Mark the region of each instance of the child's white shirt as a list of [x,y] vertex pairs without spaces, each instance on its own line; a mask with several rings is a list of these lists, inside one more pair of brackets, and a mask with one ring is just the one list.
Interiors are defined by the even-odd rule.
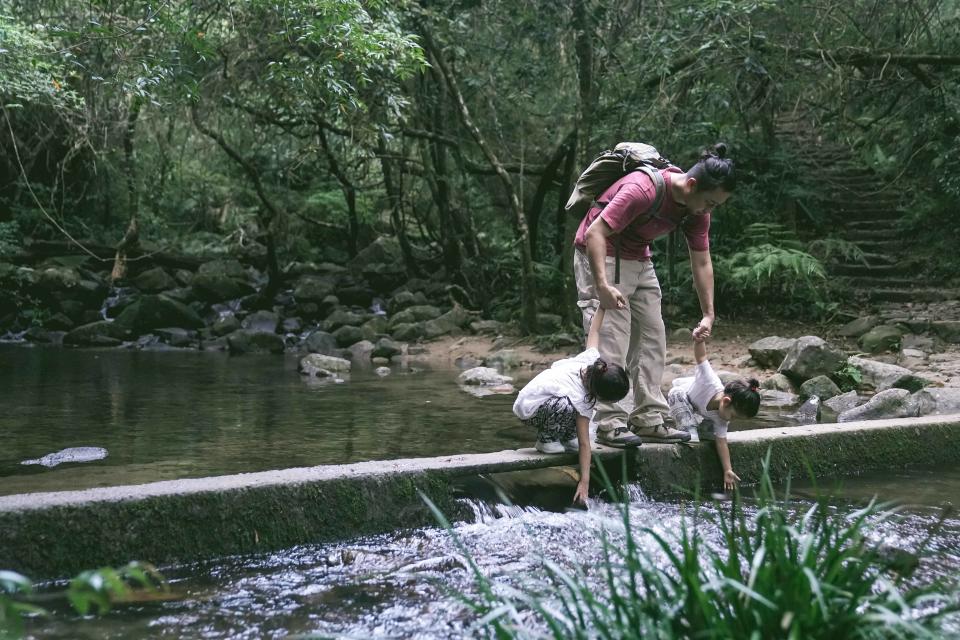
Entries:
[[553,363],[550,368],[538,374],[520,391],[513,407],[514,413],[521,419],[528,419],[534,415],[541,404],[553,397],[567,397],[579,414],[588,418],[592,416],[593,406],[586,398],[587,390],[580,376],[581,369],[592,364],[601,356],[596,348],[590,348],[574,357],[563,359]]
[[717,393],[723,393],[724,386],[707,359],[696,366],[694,376],[675,379],[672,386],[683,388],[695,410],[702,416],[711,420],[713,424],[716,437],[725,438],[729,427],[729,421],[722,419],[717,410],[708,410],[706,406]]

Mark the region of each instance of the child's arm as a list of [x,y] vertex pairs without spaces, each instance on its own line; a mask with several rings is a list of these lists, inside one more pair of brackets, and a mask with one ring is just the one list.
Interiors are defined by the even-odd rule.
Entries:
[[715,442],[718,455],[723,469],[724,477],[724,489],[727,491],[732,491],[740,479],[734,472],[732,468],[727,440],[724,436],[723,438],[718,437]]
[[599,332],[605,312],[604,307],[598,307],[592,319],[586,340],[586,349],[599,348]]
[[[591,446],[589,438],[589,418],[578,414],[576,423],[579,452],[580,477],[573,500],[574,503],[586,504],[588,493],[590,478],[591,454]],[[597,324],[595,320],[593,324]]]
[[694,356],[696,364],[700,364],[707,359],[707,355],[705,341],[706,340],[694,338]]

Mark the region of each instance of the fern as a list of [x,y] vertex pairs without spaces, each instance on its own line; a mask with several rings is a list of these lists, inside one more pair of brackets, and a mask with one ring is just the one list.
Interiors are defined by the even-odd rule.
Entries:
[[811,242],[808,247],[809,253],[815,256],[825,263],[832,262],[838,258],[845,262],[856,261],[867,264],[864,252],[860,248],[856,243],[847,240],[836,238],[822,238]]
[[826,276],[822,262],[814,256],[801,250],[766,243],[749,247],[717,262],[718,279],[724,291],[736,295],[747,290],[761,296],[771,296],[787,293],[808,299],[819,299],[819,285],[826,281]]

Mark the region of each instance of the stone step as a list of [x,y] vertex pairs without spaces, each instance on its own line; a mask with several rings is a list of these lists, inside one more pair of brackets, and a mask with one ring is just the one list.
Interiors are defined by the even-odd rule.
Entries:
[[857,240],[853,241],[860,249],[866,253],[885,253],[897,256],[901,254],[904,248],[904,242],[901,240]]
[[889,218],[900,217],[903,215],[896,202],[878,202],[867,199],[841,199],[837,200],[824,200],[823,207],[833,211],[859,215],[864,218],[869,217],[885,217]]
[[855,219],[847,221],[845,225],[847,229],[856,230],[872,230],[887,229],[895,231],[899,231],[899,221],[897,218],[889,217],[888,218],[868,219]]
[[874,302],[938,302],[956,299],[960,292],[948,289],[926,288],[910,288],[906,289],[894,288],[876,288],[863,290],[861,294],[868,300]]
[[875,229],[847,229],[845,232],[845,238],[856,243],[862,240],[880,240],[884,241],[889,240],[893,241],[900,240],[904,234],[896,228],[885,228]]
[[929,282],[921,279],[898,277],[872,276],[859,276],[847,278],[847,282],[853,286],[863,288],[892,289],[904,289],[908,290],[923,289],[925,285],[929,286]]
[[904,271],[899,265],[893,264],[881,264],[881,265],[850,262],[852,263],[843,263],[832,266],[829,270],[832,274],[840,276],[880,277],[887,276],[895,276],[900,274]]
[[890,265],[895,265],[899,262],[900,256],[895,254],[885,253],[871,253],[864,250],[863,256],[867,263],[871,265],[881,265],[885,266]]

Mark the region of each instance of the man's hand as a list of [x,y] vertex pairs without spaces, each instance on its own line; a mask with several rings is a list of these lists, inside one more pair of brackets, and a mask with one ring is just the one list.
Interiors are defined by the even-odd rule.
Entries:
[[705,339],[710,337],[714,320],[712,317],[704,316],[698,325],[694,328],[692,333],[694,340],[699,341],[705,340]]
[[727,469],[724,474],[724,489],[727,491],[731,491],[735,488],[736,484],[740,482],[740,479],[735,473],[732,469]]
[[627,303],[622,294],[614,287],[606,283],[598,289],[598,295],[601,307],[605,309],[618,309],[625,308]]
[[573,499],[573,503],[585,506],[587,501],[589,485],[582,482],[578,482],[577,488]]

